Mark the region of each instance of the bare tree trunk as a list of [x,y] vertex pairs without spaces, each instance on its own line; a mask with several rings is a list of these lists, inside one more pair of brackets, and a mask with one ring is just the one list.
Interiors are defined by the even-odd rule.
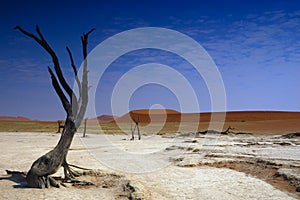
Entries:
[[87,121],[89,119],[85,118],[84,122],[84,126],[83,137],[86,137],[86,133]]
[[[24,30],[19,26],[14,27],[25,35],[35,40],[51,56],[55,71],[55,74],[49,66],[48,69],[52,80],[52,84],[60,100],[67,115],[65,122],[65,126],[61,135],[61,137],[57,145],[50,151],[36,160],[32,165],[26,177],[28,187],[41,188],[49,187],[51,185],[56,187],[60,186],[49,176],[55,173],[62,167],[64,168],[65,178],[73,178],[77,175],[70,167],[66,160],[69,148],[72,142],[74,136],[83,119],[88,101],[88,91],[87,68],[87,46],[89,34],[96,29],[92,29],[81,37],[83,52],[84,65],[83,68],[83,74],[81,82],[77,76],[77,72],[70,49],[67,46],[67,49],[73,70],[75,75],[75,79],[79,90],[79,97],[77,98],[74,92],[65,80],[61,70],[58,58],[50,46],[44,38],[38,26],[36,28],[37,36]],[[68,98],[63,91],[63,89],[68,96]]]
[[62,132],[60,130],[61,128],[64,129],[64,125],[62,125],[62,121],[58,120],[57,122],[58,124],[58,128],[57,133],[58,133]]
[[132,121],[131,123],[131,130],[132,136],[130,140],[134,140],[134,134],[136,127],[136,123],[133,130],[132,127]]
[[135,139],[134,138],[134,130],[132,128],[132,121],[131,124],[131,130],[132,136],[131,140]]
[[140,141],[141,137],[139,126],[139,120],[140,122],[139,117],[139,115],[132,112],[132,111],[129,113],[132,120],[134,121],[135,125],[134,129],[132,131],[132,122],[131,125],[132,138],[129,140],[134,140],[134,133],[136,128],[137,128],[138,134],[138,138]]
[[140,141],[141,137],[141,136],[138,122],[137,121],[136,125],[138,133],[138,138]]

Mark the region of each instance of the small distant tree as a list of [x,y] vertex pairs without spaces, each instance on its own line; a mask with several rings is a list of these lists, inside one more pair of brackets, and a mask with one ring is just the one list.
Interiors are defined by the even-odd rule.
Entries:
[[141,137],[139,126],[140,119],[139,118],[139,114],[132,112],[134,111],[129,111],[131,112],[129,113],[131,118],[135,124],[134,129],[132,129],[132,125],[131,123],[131,128],[132,136],[131,140],[134,140],[134,134],[136,128],[138,132],[138,138],[140,141]]
[[61,120],[59,120],[57,122],[58,124],[58,128],[57,133],[60,133],[61,131],[59,130],[64,128],[64,126]]
[[87,123],[88,118],[85,118],[84,120],[84,124],[83,137],[86,137],[86,133]]
[[66,47],[70,59],[71,65],[75,75],[75,80],[77,84],[79,92],[79,96],[76,96],[73,90],[66,81],[60,67],[59,59],[54,51],[44,37],[40,30],[39,26],[36,26],[36,31],[37,35],[28,32],[18,25],[14,28],[25,35],[33,39],[51,56],[54,67],[54,72],[49,66],[48,69],[49,73],[52,80],[52,84],[60,100],[67,115],[66,117],[65,124],[61,137],[57,145],[50,151],[33,162],[31,167],[26,176],[26,180],[29,187],[40,188],[50,187],[49,185],[60,187],[50,175],[55,174],[62,166],[64,169],[64,174],[66,179],[70,179],[76,177],[76,172],[70,168],[70,166],[67,162],[67,157],[68,151],[73,139],[73,137],[81,123],[84,117],[88,101],[88,81],[87,72],[88,74],[87,65],[87,52],[88,36],[95,30],[94,28],[85,33],[81,36],[81,40],[83,53],[83,69],[82,78],[80,81],[77,75],[77,71],[70,48]]

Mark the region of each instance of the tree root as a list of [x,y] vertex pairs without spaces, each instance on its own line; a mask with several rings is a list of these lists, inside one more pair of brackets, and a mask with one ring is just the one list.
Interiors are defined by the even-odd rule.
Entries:
[[72,169],[71,168],[69,164],[68,164],[66,160],[65,160],[62,165],[64,169],[64,173],[66,181],[67,180],[74,179],[74,178],[79,176],[80,174],[74,170]]
[[54,178],[48,175],[40,176],[36,176],[30,169],[26,176],[26,179],[28,187],[44,189],[42,188],[49,188],[51,186],[59,188],[60,187],[58,183],[56,182]]
[[74,178],[75,179],[67,179],[63,178],[60,176],[55,176],[57,177],[52,177],[54,180],[55,178],[55,180],[60,182],[60,186],[61,185],[64,187],[69,187],[65,184],[68,183],[72,184],[72,186],[94,186],[95,184],[91,182],[79,180]]
[[28,172],[18,171],[5,170],[8,175],[12,175],[17,174],[25,177],[27,173]]
[[64,178],[60,177],[57,177],[48,175],[38,176],[31,170],[27,172],[19,171],[6,170],[7,175],[14,175],[16,174],[26,178],[28,188],[29,187],[34,188],[38,188],[42,189],[45,188],[54,187],[59,188],[61,184],[64,188],[68,186],[64,183],[72,183],[73,186],[89,186],[94,185],[93,183],[85,181],[78,180],[74,177],[78,177],[83,174],[82,173],[71,168],[71,167],[83,170],[92,170],[90,169],[89,169],[70,164],[68,164],[65,160],[62,165],[64,169]]
[[71,164],[67,163],[67,161],[65,160],[62,165],[64,169],[65,180],[66,179],[75,179],[73,178],[77,177],[81,175],[81,173],[71,168],[71,167],[83,170],[92,170],[90,169],[81,167]]
[[74,179],[72,180],[62,180],[63,183],[72,183],[72,186],[91,186],[95,185],[94,183],[86,181],[83,181]]
[[92,182],[82,181],[76,179],[76,177],[78,177],[83,174],[82,173],[75,170],[71,168],[71,167],[83,170],[92,170],[90,169],[85,168],[70,164],[68,164],[66,160],[63,162],[64,174],[65,178],[60,180],[62,181],[62,185],[65,187],[67,186],[63,183],[72,183],[73,186],[88,186],[95,185]]
[[69,166],[83,170],[92,170],[92,169],[80,167],[72,164],[68,164]]

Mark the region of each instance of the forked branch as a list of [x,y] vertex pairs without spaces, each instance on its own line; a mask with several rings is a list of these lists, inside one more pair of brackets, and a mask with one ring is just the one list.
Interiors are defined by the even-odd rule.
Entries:
[[84,116],[85,111],[87,106],[88,98],[88,83],[87,72],[88,74],[87,65],[87,53],[88,37],[95,29],[96,28],[91,28],[87,33],[83,33],[83,36],[81,36],[81,40],[82,44],[84,64],[83,65],[83,72],[81,84],[81,95],[79,101],[80,103],[81,101],[80,109],[77,116],[75,124],[77,128],[80,124]]
[[27,36],[34,39],[39,45],[43,47],[44,51],[45,49],[51,57],[54,65],[55,72],[58,78],[59,82],[69,96],[70,98],[70,102],[74,99],[75,95],[73,91],[68,84],[65,79],[61,70],[61,69],[58,58],[56,54],[45,39],[41,32],[38,25],[37,27],[36,25],[36,31],[39,36],[38,38],[36,35],[35,35],[26,31],[21,27],[20,26],[16,26],[14,29],[18,30]]

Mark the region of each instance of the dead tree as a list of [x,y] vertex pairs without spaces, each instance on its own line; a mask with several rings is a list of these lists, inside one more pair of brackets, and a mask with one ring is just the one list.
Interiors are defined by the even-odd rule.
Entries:
[[29,187],[38,188],[43,188],[51,186],[60,187],[50,175],[56,173],[62,166],[64,169],[64,174],[66,179],[70,179],[76,177],[76,172],[70,168],[70,166],[67,162],[67,154],[73,138],[84,117],[88,101],[88,81],[87,72],[88,74],[87,65],[87,52],[88,36],[95,30],[94,28],[85,33],[81,36],[81,40],[83,52],[83,71],[81,81],[79,79],[77,75],[77,70],[70,49],[66,47],[75,76],[75,80],[78,87],[79,94],[77,97],[73,90],[66,81],[61,70],[59,60],[56,54],[45,39],[38,26],[36,26],[36,31],[37,35],[26,31],[18,25],[14,28],[25,35],[33,39],[51,56],[54,67],[54,72],[48,65],[48,70],[50,74],[53,86],[61,102],[66,113],[65,128],[64,128],[59,141],[57,145],[50,151],[36,160],[32,165],[26,176],[26,180]]
[[64,129],[64,125],[63,125],[61,120],[59,120],[57,121],[58,125],[58,128],[57,133],[60,133],[60,129]]
[[230,131],[235,129],[234,128],[233,129],[230,125],[226,130],[221,132],[221,134],[227,135],[234,132]]
[[85,118],[84,123],[83,137],[86,137],[86,132],[87,122],[88,118]]
[[134,133],[136,128],[138,132],[138,138],[140,141],[141,137],[139,126],[139,115],[131,111],[130,114],[131,119],[132,119],[135,124],[134,129],[132,129],[132,123],[131,126],[132,138],[129,140],[134,140]]
[[230,126],[224,131],[223,131],[219,132],[221,131],[212,130],[198,131],[196,134],[196,136],[199,136],[201,133],[202,135],[209,134],[216,134],[227,135],[234,132],[230,131],[235,129]]

